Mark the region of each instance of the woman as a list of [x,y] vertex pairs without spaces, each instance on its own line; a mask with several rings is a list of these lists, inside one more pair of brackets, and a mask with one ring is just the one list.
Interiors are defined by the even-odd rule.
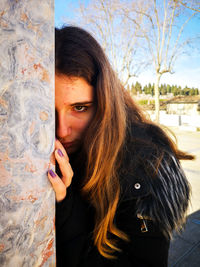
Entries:
[[190,194],[189,185],[180,166],[178,159],[192,159],[192,157],[178,150],[172,142],[162,130],[144,117],[141,111],[123,87],[112,69],[102,49],[93,37],[85,31],[79,28],[71,26],[56,30],[56,73],[55,77],[56,129],[55,156],[57,163],[57,173],[49,169],[48,176],[56,194],[56,236],[57,266],[102,266],[141,266],[167,266],[169,242],[173,230],[180,230],[184,222]]

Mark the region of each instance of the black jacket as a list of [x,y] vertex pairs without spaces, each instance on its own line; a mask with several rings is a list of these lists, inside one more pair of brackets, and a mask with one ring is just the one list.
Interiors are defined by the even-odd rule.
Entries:
[[[167,144],[157,139],[157,137],[152,128],[142,129],[134,126],[127,138],[126,147],[126,152],[119,175],[121,186],[121,195],[115,218],[115,223],[119,229],[125,232],[129,236],[130,242],[118,241],[122,252],[116,254],[117,260],[109,260],[102,257],[98,252],[92,241],[92,233],[94,222],[94,213],[93,209],[87,202],[83,200],[76,185],[79,178],[75,175],[72,183],[67,192],[67,196],[61,203],[57,203],[56,208],[56,235],[57,267],[88,267],[92,266],[97,267],[103,266],[114,267],[151,267],[167,267],[167,262],[170,236],[173,230],[179,228],[183,224],[190,194],[189,185],[186,179],[178,161],[174,156]],[[162,153],[163,157],[158,169],[155,167],[154,163],[157,153]],[[150,138],[155,146],[148,147],[148,142]],[[149,177],[149,173],[154,174]]]

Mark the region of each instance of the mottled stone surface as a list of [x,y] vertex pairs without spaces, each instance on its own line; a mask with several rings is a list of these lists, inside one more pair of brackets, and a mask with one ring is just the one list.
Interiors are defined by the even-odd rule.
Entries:
[[46,175],[54,145],[54,27],[54,0],[1,0],[0,7],[0,267],[24,267],[55,266],[54,218],[54,194]]

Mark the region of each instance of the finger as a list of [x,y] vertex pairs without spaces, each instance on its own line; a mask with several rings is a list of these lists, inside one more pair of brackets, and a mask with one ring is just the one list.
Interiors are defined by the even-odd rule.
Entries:
[[66,196],[66,187],[65,185],[58,175],[51,169],[48,172],[48,177],[56,194],[56,200],[58,201],[62,201]]
[[60,149],[65,157],[66,157],[66,158],[69,162],[69,158],[65,149],[59,140],[56,139],[55,144],[55,150],[58,149]]
[[50,157],[50,163],[53,165],[55,165],[55,154],[53,152]]
[[56,149],[55,154],[56,159],[59,165],[59,167],[63,177],[62,176],[62,180],[66,187],[70,187],[69,186],[71,183],[73,175],[73,171],[69,162],[68,158],[65,157],[65,156],[60,149]]

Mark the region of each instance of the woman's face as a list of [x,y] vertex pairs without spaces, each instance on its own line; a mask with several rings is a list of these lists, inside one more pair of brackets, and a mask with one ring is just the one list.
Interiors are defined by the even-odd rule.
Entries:
[[75,152],[80,146],[84,133],[86,129],[93,117],[95,112],[94,97],[93,87],[88,83],[85,79],[77,77],[69,77],[65,75],[55,75],[55,97],[56,119],[56,136],[65,148],[68,154]]

